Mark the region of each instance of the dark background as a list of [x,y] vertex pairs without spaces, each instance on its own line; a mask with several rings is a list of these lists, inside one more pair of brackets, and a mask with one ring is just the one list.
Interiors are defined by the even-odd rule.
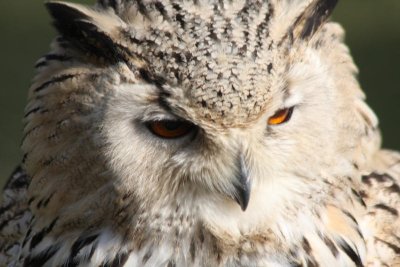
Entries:
[[[359,79],[368,97],[368,101],[380,119],[381,128],[383,133],[383,146],[400,150],[400,88],[400,0],[341,0],[334,14],[334,19],[342,23],[347,33],[347,41],[360,71]],[[19,148],[22,132],[22,125],[21,120],[26,99],[27,91],[34,73],[33,68],[34,62],[42,55],[48,51],[51,39],[55,36],[55,32],[50,26],[50,19],[41,1],[33,0],[26,1],[18,0],[0,1],[0,146],[0,186],[4,183],[9,174],[21,158]],[[94,1],[79,1],[85,3],[93,3]]]

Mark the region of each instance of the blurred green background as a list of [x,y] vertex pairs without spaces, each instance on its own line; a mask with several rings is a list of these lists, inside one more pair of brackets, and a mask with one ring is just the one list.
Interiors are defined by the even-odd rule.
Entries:
[[[334,14],[334,19],[342,23],[347,31],[347,41],[360,71],[360,81],[368,97],[368,102],[379,116],[383,135],[383,146],[400,150],[400,25],[400,0],[341,0]],[[41,1],[27,1],[15,0],[13,1],[0,1],[0,148],[0,185],[2,185],[16,164],[20,161],[21,155],[19,149],[22,127],[21,120],[26,99],[27,89],[34,74],[33,69],[34,62],[42,55],[48,51],[50,41],[55,36],[55,32],[50,26],[50,19]],[[93,3],[94,1],[79,1],[85,3]]]

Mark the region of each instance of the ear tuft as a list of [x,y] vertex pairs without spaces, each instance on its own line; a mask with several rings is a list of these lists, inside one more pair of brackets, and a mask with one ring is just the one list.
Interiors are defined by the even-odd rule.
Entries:
[[115,63],[122,60],[126,62],[126,53],[121,46],[118,45],[113,37],[117,31],[121,28],[122,24],[121,20],[114,14],[102,12],[92,9],[82,5],[63,2],[49,2],[45,4],[53,18],[53,24],[60,34],[76,48],[88,54],[104,59],[110,63]]
[[67,26],[68,28],[68,24],[73,21],[81,20],[85,19],[89,19],[89,16],[85,14],[85,10],[87,13],[88,9],[88,8],[85,7],[80,5],[69,3],[52,1],[54,2],[48,2],[45,4],[49,11],[51,15],[55,20],[55,24],[57,24],[57,26]]
[[307,39],[311,38],[324,22],[328,19],[336,5],[339,0],[314,0],[309,4],[295,22],[293,26],[293,33],[294,37],[303,39]]

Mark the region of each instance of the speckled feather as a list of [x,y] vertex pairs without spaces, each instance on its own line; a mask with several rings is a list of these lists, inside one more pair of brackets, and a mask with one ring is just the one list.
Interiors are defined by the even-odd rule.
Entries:
[[[232,1],[224,0],[134,0],[100,0],[94,8],[58,2],[46,4],[60,35],[53,43],[51,52],[37,62],[38,73],[30,90],[26,110],[22,148],[24,155],[22,166],[16,170],[5,187],[0,212],[0,266],[358,266],[400,266],[400,154],[380,149],[380,136],[376,117],[364,101],[364,96],[355,77],[357,70],[343,41],[344,33],[340,26],[327,20],[337,1],[331,0]],[[191,122],[197,130],[181,139],[166,140],[156,137],[145,127],[148,121],[177,119]],[[281,108],[295,107],[292,118],[283,125],[267,125],[268,118]],[[249,198],[248,205],[243,204],[244,185]]]

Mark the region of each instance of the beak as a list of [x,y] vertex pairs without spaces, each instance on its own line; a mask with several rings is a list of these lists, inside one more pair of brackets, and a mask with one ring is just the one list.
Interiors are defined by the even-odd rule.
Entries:
[[238,160],[239,166],[237,175],[236,180],[234,197],[235,201],[239,204],[243,212],[244,211],[245,211],[248,205],[250,197],[251,189],[251,183],[249,177],[249,172],[245,162],[243,154],[241,153]]

